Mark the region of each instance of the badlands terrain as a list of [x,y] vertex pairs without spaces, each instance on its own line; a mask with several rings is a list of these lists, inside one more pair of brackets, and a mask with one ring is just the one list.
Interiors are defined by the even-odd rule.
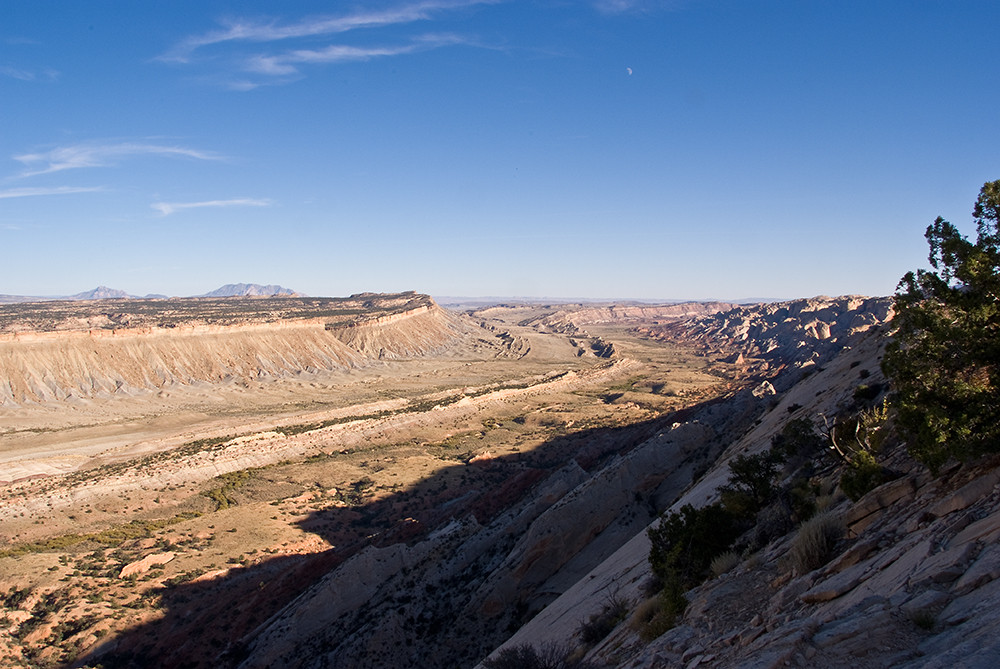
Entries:
[[758,524],[725,571],[686,594],[689,605],[674,627],[651,634],[646,615],[655,604],[646,530],[664,510],[715,501],[735,455],[761,453],[796,419],[822,429],[875,406],[887,390],[878,365],[892,318],[891,300],[843,297],[746,306],[717,303],[666,305],[496,305],[463,312],[444,310],[423,294],[406,293],[328,298],[287,297],[64,301],[0,305],[0,663],[4,666],[175,667],[491,667],[528,648],[584,666],[996,666],[1000,506],[994,462],[951,466],[933,476],[910,460],[898,440],[889,440],[882,456],[888,481],[854,502],[839,487],[842,466],[824,446],[780,471],[780,481],[805,480],[813,498],[842,528],[823,563],[807,569],[790,558],[800,518]]

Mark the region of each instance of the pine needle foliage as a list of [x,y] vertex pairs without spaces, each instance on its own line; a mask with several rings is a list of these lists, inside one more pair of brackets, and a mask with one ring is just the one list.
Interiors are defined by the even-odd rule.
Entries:
[[981,190],[973,211],[978,233],[975,244],[959,233],[956,227],[939,216],[924,232],[930,248],[929,261],[932,269],[906,273],[900,282],[895,295],[895,334],[883,360],[883,369],[895,389],[899,424],[909,440],[911,454],[934,470],[952,458],[965,459],[1000,450],[1000,228],[1000,180],[986,183]]

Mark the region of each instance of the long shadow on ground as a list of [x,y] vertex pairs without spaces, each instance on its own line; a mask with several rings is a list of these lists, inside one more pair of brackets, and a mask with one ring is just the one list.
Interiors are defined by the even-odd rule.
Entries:
[[[108,669],[163,667],[193,669],[235,667],[246,657],[247,649],[261,626],[324,575],[366,547],[417,542],[454,519],[473,515],[482,526],[528,495],[535,485],[574,459],[585,471],[594,471],[615,454],[624,453],[676,422],[684,420],[714,400],[658,418],[629,426],[594,428],[552,438],[533,450],[471,464],[462,464],[440,470],[410,489],[353,508],[333,507],[316,512],[300,522],[301,527],[328,540],[335,548],[317,554],[273,557],[247,567],[237,567],[215,580],[193,581],[165,587],[160,590],[162,617],[120,634],[74,664]],[[502,628],[485,637],[467,639],[466,657],[481,657],[508,635]],[[442,633],[440,620],[436,630],[425,625],[402,633],[424,636]],[[448,484],[461,469],[467,481],[461,488]],[[415,639],[397,639],[400,644],[413,645]],[[439,666],[437,661],[429,661],[415,666]],[[477,585],[467,583],[462,586],[471,593]],[[465,494],[472,489],[480,491],[478,495]],[[427,646],[428,639],[422,637],[420,645]],[[520,611],[522,621],[530,612]]]

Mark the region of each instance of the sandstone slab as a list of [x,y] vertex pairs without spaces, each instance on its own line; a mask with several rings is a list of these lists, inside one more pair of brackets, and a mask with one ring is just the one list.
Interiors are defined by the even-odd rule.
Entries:
[[933,505],[928,512],[936,517],[940,517],[953,512],[967,508],[989,494],[1000,481],[1000,469],[995,469],[968,483],[958,490]]
[[173,560],[175,556],[175,552],[167,552],[148,555],[141,559],[131,563],[122,568],[118,578],[122,579],[147,572],[154,566],[158,566],[166,564]]

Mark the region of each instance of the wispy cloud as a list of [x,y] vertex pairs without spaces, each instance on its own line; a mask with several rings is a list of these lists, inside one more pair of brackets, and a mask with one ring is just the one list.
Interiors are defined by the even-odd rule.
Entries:
[[319,16],[283,24],[275,20],[268,21],[241,19],[222,20],[223,29],[187,38],[163,55],[159,60],[186,62],[194,51],[206,46],[234,41],[257,42],[270,42],[298,38],[337,34],[359,29],[405,24],[430,19],[437,13],[483,4],[495,4],[502,0],[429,0],[397,7],[337,16]]
[[[164,62],[193,63],[199,56],[199,51],[218,45],[233,45],[221,58],[209,58],[212,63],[225,62],[232,71],[226,85],[236,90],[248,90],[263,84],[285,83],[301,75],[297,64],[332,64],[403,55],[453,45],[476,45],[473,40],[452,34],[436,34],[416,36],[400,42],[398,36],[385,40],[383,45],[365,46],[331,43],[318,47],[312,46],[318,38],[329,38],[356,30],[384,28],[440,18],[450,12],[478,5],[497,4],[506,0],[425,0],[377,10],[364,10],[337,16],[321,16],[291,21],[232,19],[221,22],[221,29],[186,38],[157,59]],[[292,42],[296,40],[309,41],[308,48],[295,48],[294,43],[270,53],[261,53],[258,47],[245,46]]]
[[167,203],[163,202],[153,203],[150,207],[160,212],[163,217],[182,210],[197,208],[216,207],[238,207],[242,206],[261,207],[271,206],[273,201],[268,199],[239,198],[241,199],[216,200],[196,202],[174,203]]
[[58,72],[49,68],[45,68],[34,70],[6,65],[0,66],[0,76],[8,77],[24,81],[52,81],[58,78]]
[[59,187],[29,187],[0,190],[0,199],[27,197],[59,195],[104,191],[104,187],[87,187],[61,186]]
[[602,13],[607,14],[619,14],[641,12],[649,12],[658,10],[675,8],[685,0],[593,0],[593,6]]
[[116,142],[83,144],[61,147],[42,152],[19,155],[13,158],[29,168],[20,176],[32,176],[79,168],[112,166],[127,158],[138,156],[178,157],[202,160],[220,160],[221,157],[213,153],[185,147],[146,143]]
[[298,74],[297,64],[320,64],[370,60],[374,58],[402,55],[451,45],[468,44],[471,41],[456,35],[446,34],[444,35],[424,35],[417,38],[409,44],[385,47],[360,47],[341,45],[333,45],[320,49],[303,49],[291,51],[282,54],[266,56],[255,56],[247,60],[247,70],[261,74],[282,76]]

